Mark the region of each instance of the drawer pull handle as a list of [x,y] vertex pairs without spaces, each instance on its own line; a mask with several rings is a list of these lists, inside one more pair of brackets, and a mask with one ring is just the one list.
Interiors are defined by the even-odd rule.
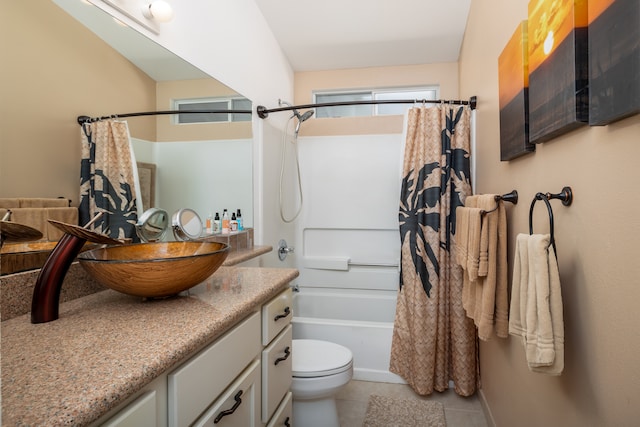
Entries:
[[285,427],[291,427],[291,425],[289,421],[290,419],[291,418],[287,417],[284,422]]
[[291,312],[290,308],[289,307],[285,307],[284,312],[284,314],[280,314],[275,316],[274,319],[274,321],[277,321],[282,318],[286,318]]
[[288,359],[291,353],[290,348],[288,345],[284,350],[285,356],[277,358],[274,363],[274,365],[278,365],[279,363],[284,361]]
[[220,422],[223,417],[233,414],[240,405],[242,401],[240,397],[244,391],[240,390],[234,397],[235,402],[232,408],[231,409],[225,410],[219,413],[214,420],[214,424],[216,424]]

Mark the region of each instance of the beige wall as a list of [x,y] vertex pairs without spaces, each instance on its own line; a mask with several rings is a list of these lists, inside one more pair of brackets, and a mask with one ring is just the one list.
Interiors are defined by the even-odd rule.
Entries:
[[[497,426],[627,426],[637,424],[640,380],[640,315],[636,306],[640,296],[640,268],[638,242],[640,231],[638,188],[640,181],[640,115],[603,127],[583,128],[538,146],[535,153],[510,162],[500,162],[497,63],[498,56],[519,22],[527,17],[527,0],[473,0],[460,61],[460,96],[478,95],[477,128],[477,191],[481,193],[501,193],[516,188],[521,196],[518,205],[508,209],[509,221],[509,248],[512,253],[516,233],[527,232],[528,212],[532,197],[539,191],[559,192],[564,185],[572,186],[575,195],[573,206],[565,207],[558,201],[552,202],[556,223],[556,238],[564,304],[565,336],[565,372],[558,378],[528,372],[521,343],[515,338],[493,340],[481,343],[481,360],[482,390]],[[541,214],[535,221],[535,231],[548,229],[545,208],[537,207]]]
[[[337,70],[305,72],[299,72],[295,74],[294,88],[295,100],[282,100],[292,102],[296,105],[301,105],[313,103],[313,91],[336,90],[368,89],[383,87],[404,87],[434,85],[440,85],[440,98],[445,99],[458,99],[458,68],[456,63],[442,63],[420,65]],[[318,119],[314,116],[300,128],[300,136],[330,135],[383,134],[402,133],[403,123],[403,116],[354,117],[342,118],[324,118]]]
[[[0,197],[68,197],[77,205],[79,196],[80,140],[80,128],[75,120],[78,115],[95,116],[116,113],[153,110],[155,106],[155,82],[68,15],[49,0],[4,1],[0,2],[0,34],[2,58],[0,81],[0,184]],[[130,124],[132,135],[149,140],[155,140],[154,120],[141,118]]]

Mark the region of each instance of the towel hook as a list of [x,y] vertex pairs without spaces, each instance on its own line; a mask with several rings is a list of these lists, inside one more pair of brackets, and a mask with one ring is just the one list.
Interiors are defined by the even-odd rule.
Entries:
[[529,231],[530,235],[533,234],[533,213],[536,202],[540,200],[544,201],[548,211],[549,216],[550,230],[550,246],[552,246],[557,257],[557,254],[554,236],[554,221],[553,212],[550,204],[549,199],[545,193],[538,192],[532,201],[530,206],[529,217]]

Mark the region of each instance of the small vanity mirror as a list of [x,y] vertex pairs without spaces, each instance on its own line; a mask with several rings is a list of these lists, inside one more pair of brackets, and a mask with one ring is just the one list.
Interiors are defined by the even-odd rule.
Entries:
[[172,227],[175,238],[180,241],[186,241],[198,238],[202,235],[202,221],[198,214],[192,209],[184,208],[186,209],[181,209],[174,213],[172,220]]
[[168,226],[168,215],[166,211],[156,208],[152,208],[145,211],[136,225],[136,233],[143,243],[160,241],[163,237]]

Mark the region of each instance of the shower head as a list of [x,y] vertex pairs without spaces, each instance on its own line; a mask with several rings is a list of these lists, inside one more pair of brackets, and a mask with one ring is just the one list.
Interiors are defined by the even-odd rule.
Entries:
[[[293,111],[294,116],[291,116],[297,118],[299,122],[303,122],[310,118],[314,113],[313,110],[309,110],[302,114],[295,108],[292,108],[292,113]],[[279,104],[281,105],[285,105],[288,107],[294,107],[289,103],[285,101],[279,100]]]
[[313,110],[309,110],[304,113],[301,115],[296,111],[298,110],[294,110],[294,112],[298,118],[299,122],[303,122],[310,118],[314,113],[314,111]]
[[[295,135],[297,136],[300,128],[301,123],[307,120],[314,114],[314,110],[309,110],[300,115],[300,113],[296,108],[292,108],[293,116],[290,118],[296,117],[298,121],[296,125],[295,131]],[[285,105],[289,107],[293,107],[291,104],[285,101],[279,100],[279,105]]]

